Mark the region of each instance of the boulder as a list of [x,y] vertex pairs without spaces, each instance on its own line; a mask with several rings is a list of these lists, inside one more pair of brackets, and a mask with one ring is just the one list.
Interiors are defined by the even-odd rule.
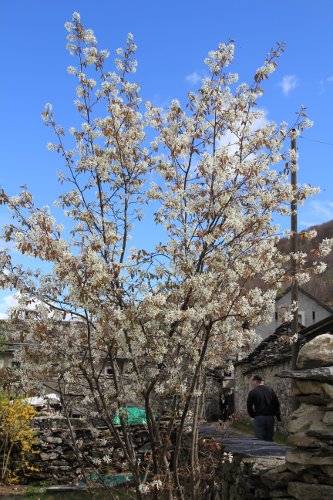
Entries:
[[302,369],[310,368],[315,367],[324,367],[333,366],[333,335],[326,333],[327,334],[320,335],[304,345],[300,350],[297,360],[297,368]]

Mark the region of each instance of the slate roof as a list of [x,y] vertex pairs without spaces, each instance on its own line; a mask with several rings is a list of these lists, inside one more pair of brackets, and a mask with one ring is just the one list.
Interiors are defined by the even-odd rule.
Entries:
[[[254,369],[258,370],[258,367],[273,365],[281,362],[291,357],[291,344],[288,339],[291,335],[291,327],[290,323],[284,323],[276,329],[274,333],[266,338],[246,357],[241,360],[234,363],[235,366],[244,366],[244,373],[250,372]],[[317,336],[326,333],[333,333],[333,315],[332,315],[306,328],[299,324],[299,334],[300,338],[299,343],[300,347]]]

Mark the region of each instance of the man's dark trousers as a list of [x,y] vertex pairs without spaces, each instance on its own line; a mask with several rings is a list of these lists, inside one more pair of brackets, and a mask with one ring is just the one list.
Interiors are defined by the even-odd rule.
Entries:
[[255,416],[254,421],[254,427],[255,437],[258,439],[268,441],[273,441],[274,423],[274,416]]

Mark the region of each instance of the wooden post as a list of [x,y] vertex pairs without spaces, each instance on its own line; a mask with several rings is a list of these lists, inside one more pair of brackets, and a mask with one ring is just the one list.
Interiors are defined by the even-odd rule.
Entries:
[[[296,370],[296,363],[299,350],[298,337],[299,314],[298,301],[298,294],[297,265],[295,258],[291,255],[291,304],[297,303],[297,306],[293,314],[292,327],[292,345],[291,369]],[[298,208],[297,197],[295,195],[291,203],[291,253],[295,254],[299,251],[298,238],[297,216]],[[294,191],[297,187],[297,163],[295,158],[292,158],[291,163],[291,184]],[[297,151],[295,130],[291,130],[291,150],[296,153]],[[295,411],[298,406],[296,399],[292,396],[291,403],[291,410]],[[292,382],[292,389],[294,385]]]

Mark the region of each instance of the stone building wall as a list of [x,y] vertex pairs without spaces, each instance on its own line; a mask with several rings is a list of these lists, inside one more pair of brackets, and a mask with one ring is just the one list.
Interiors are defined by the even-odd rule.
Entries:
[[253,389],[252,382],[253,375],[260,374],[264,379],[266,384],[274,389],[280,401],[281,415],[281,422],[276,422],[276,430],[283,433],[287,433],[287,422],[291,412],[290,405],[291,383],[290,379],[279,378],[277,375],[282,371],[290,369],[290,356],[274,364],[263,366],[253,367],[252,364],[246,364],[236,365],[235,370],[235,412],[240,416],[242,420],[248,421],[252,421],[251,417],[247,414],[246,404],[248,392]]

